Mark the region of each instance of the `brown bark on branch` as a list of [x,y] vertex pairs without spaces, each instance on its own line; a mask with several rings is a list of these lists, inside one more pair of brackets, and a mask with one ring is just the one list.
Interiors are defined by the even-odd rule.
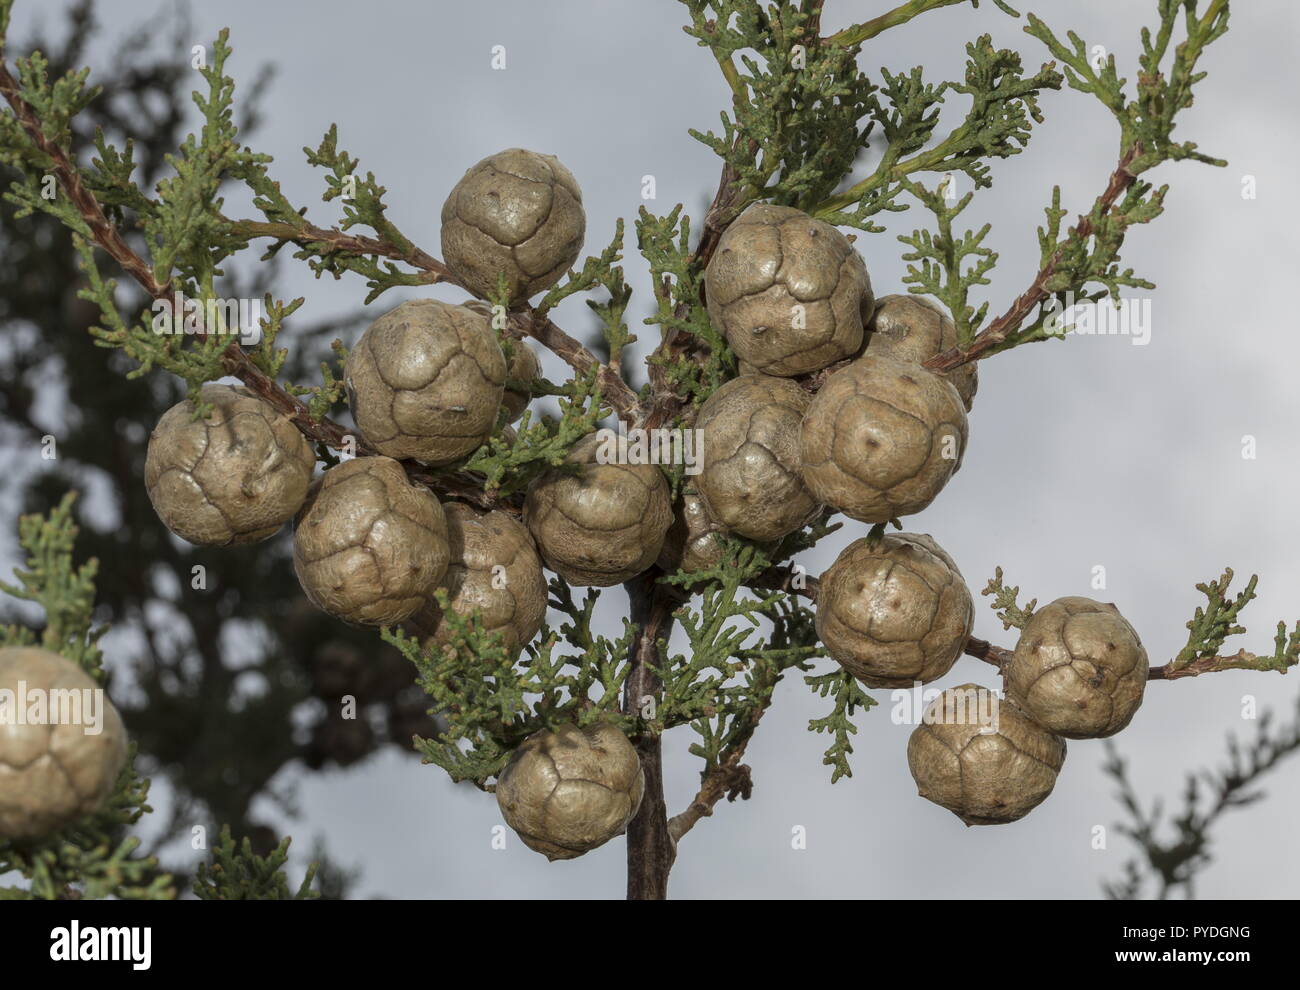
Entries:
[[228,222],[236,233],[250,239],[266,237],[285,243],[294,243],[303,248],[315,244],[328,244],[333,251],[376,256],[403,261],[428,274],[427,285],[442,282],[462,285],[445,264],[413,245],[409,251],[403,251],[398,246],[377,238],[347,234],[337,228],[322,228],[305,222],[300,225],[278,222],[241,219]]
[[[159,282],[147,262],[130,247],[84,184],[64,150],[45,136],[33,109],[20,95],[17,83],[4,64],[0,62],[0,92],[35,146],[51,160],[51,171],[91,231],[96,244],[102,249],[154,299],[171,300],[172,291],[169,283]],[[313,419],[306,405],[262,371],[235,340],[222,353],[223,367],[263,400],[292,421],[308,440],[335,450],[345,450],[353,443],[359,455],[372,455],[377,453],[351,430],[326,417]],[[426,486],[467,500],[483,508],[503,507],[518,511],[514,503],[504,503],[484,493],[480,482],[468,475],[434,475],[413,462],[406,462],[408,476]]]
[[[308,224],[300,225],[249,220],[231,221],[236,232],[251,238],[267,237],[305,247],[315,244],[326,244],[339,251],[383,257],[405,262],[427,274],[427,284],[445,283],[464,288],[463,284],[445,263],[414,246],[408,251],[381,239],[346,234],[336,228],[323,228]],[[528,307],[508,315],[509,327],[517,337],[532,336],[581,374],[588,374],[593,367],[600,367],[598,378],[603,397],[625,421],[633,420],[639,408],[639,399],[615,369],[600,362],[593,353],[547,318]]]
[[[1188,661],[1171,660],[1163,665],[1149,667],[1148,680],[1172,680],[1229,670],[1277,671],[1285,675],[1288,668],[1277,662],[1242,649],[1235,654],[1198,658]],[[751,585],[754,589],[782,591],[801,596],[815,603],[818,597],[819,583],[817,578],[803,575],[796,585],[793,573],[786,569],[773,567],[759,575]],[[970,637],[964,647],[965,654],[995,666],[1002,672],[1010,661],[1013,651],[975,637]]]
[[[632,900],[666,900],[669,873],[675,859],[675,843],[669,832],[664,794],[661,742],[658,732],[644,731],[632,740],[639,756],[644,777],[644,792],[639,811],[627,827],[627,899]],[[675,603],[668,588],[656,583],[656,572],[652,571],[626,583],[631,620],[637,630],[631,646],[629,672],[624,686],[623,713],[639,719],[645,705],[659,703],[663,684],[652,668],[662,665],[660,641],[666,641],[671,631]]]
[[[701,787],[686,809],[668,821],[668,829],[674,844],[690,831],[699,820],[712,815],[714,806],[725,797],[731,802],[739,798],[748,799],[752,791],[751,769],[748,765],[740,763],[752,733],[752,727],[751,732],[741,743],[727,749],[720,764],[706,773]],[[761,709],[754,718],[755,727],[762,714]]]
[[[950,348],[926,360],[924,366],[936,372],[946,372],[987,355],[1006,340],[1009,335],[1019,330],[1026,319],[1052,295],[1046,286],[1057,273],[1064,252],[1059,249],[1037,274],[1029,288],[1018,298],[1006,312],[977,334],[968,348]],[[1143,151],[1141,143],[1134,143],[1122,157],[1111,177],[1105,190],[1095,203],[1092,214],[1079,216],[1077,223],[1068,233],[1072,240],[1087,240],[1094,232],[1093,215],[1104,216],[1138,178],[1129,168]]]

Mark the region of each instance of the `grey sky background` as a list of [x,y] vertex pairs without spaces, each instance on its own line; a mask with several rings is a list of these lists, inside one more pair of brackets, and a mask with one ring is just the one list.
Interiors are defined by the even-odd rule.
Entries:
[[[1232,30],[1205,60],[1211,74],[1179,133],[1231,162],[1225,170],[1184,163],[1156,174],[1173,185],[1166,216],[1130,236],[1125,261],[1156,282],[1148,347],[1124,337],[1081,337],[1021,349],[982,363],[965,466],[930,510],[907,521],[909,529],[930,533],[953,555],[976,594],[997,566],[1039,602],[1077,593],[1115,602],[1140,633],[1154,663],[1171,657],[1185,641],[1185,623],[1201,599],[1193,586],[1232,565],[1241,580],[1260,574],[1259,598],[1246,610],[1247,648],[1268,650],[1276,620],[1300,616],[1294,492],[1300,476],[1292,369],[1300,357],[1291,304],[1299,194],[1291,165],[1300,155],[1292,96],[1299,88],[1300,9],[1282,0],[1237,3]],[[633,323],[647,312],[648,286],[631,231],[645,174],[657,180],[656,213],[682,201],[698,217],[717,180],[717,159],[685,130],[714,128],[728,95],[711,57],[680,32],[686,10],[670,0],[307,3],[228,0],[195,8],[193,44],[209,44],[221,26],[231,27],[233,76],[246,84],[264,62],[277,69],[254,146],[273,155],[282,187],[321,224],[337,217],[301,153],[337,121],[341,143],[387,186],[390,214],[413,240],[437,254],[441,201],[466,168],[492,152],[516,145],[558,155],[583,185],[590,254],[608,243],[617,216],[628,218],[626,271],[637,290]],[[967,829],[951,814],[918,798],[905,761],[909,726],[892,724],[889,698],[859,719],[853,777],[832,786],[820,758],[827,741],[805,727],[827,708],[795,676],[786,679],[747,754],[756,784],[752,801],[722,806],[682,841],[670,891],[677,897],[1097,897],[1100,879],[1116,876],[1131,847],[1113,828],[1105,851],[1092,849],[1092,827],[1119,821],[1099,742],[1073,742],[1054,795],[1028,818],[1011,826]],[[313,835],[325,835],[332,855],[364,870],[358,894],[409,897],[621,897],[625,847],[620,839],[574,862],[550,865],[511,836],[503,852],[490,844],[500,817],[494,800],[392,749],[346,771],[288,775],[276,783],[297,789],[298,819],[269,810],[304,854]],[[994,165],[995,183],[965,215],[971,227],[992,221],[990,243],[1002,256],[986,296],[997,313],[1028,285],[1037,264],[1036,228],[1055,182],[1073,211],[1088,208],[1116,161],[1117,128],[1093,97],[1068,91],[1045,95],[1046,119],[1023,156]],[[1177,803],[1185,770],[1220,761],[1226,733],[1254,731],[1240,715],[1244,694],[1284,713],[1295,701],[1297,678],[1242,672],[1152,686],[1134,723],[1117,740],[1143,793]],[[1267,780],[1268,801],[1223,822],[1199,896],[1282,898],[1300,890],[1300,855],[1279,838],[1300,813],[1300,769],[1293,763]],[[930,78],[961,78],[965,43],[985,31],[1035,65],[1046,59],[1040,44],[990,4],[936,11],[879,38],[861,55],[867,70],[925,65]],[[1070,27],[1135,68],[1139,28],[1156,5],[1146,0],[1036,0],[1024,3],[1060,32]],[[356,308],[365,294],[361,280],[316,282],[302,266],[285,264],[278,296],[306,295],[305,321]],[[902,290],[899,233],[926,222],[915,210],[890,220],[891,233],[857,239],[879,295]],[[667,801],[674,814],[688,802],[699,780],[684,727],[666,737]],[[116,0],[100,11],[111,38],[152,16],[162,36],[171,32],[170,4]],[[831,31],[894,6],[884,0],[828,0],[824,26]],[[803,562],[815,574],[866,527],[850,522]],[[63,2],[19,3],[12,38],[25,38],[35,16],[52,21]],[[994,680],[990,666],[965,658],[935,687]],[[979,595],[976,635],[1015,645]],[[587,310],[575,298],[560,308],[557,323],[587,333]],[[625,613],[618,589],[605,593],[608,622]],[[122,636],[108,654],[125,668],[132,644]],[[507,70],[491,70],[492,46],[506,46]],[[1094,565],[1107,568],[1106,591],[1090,588]],[[1257,177],[1258,199],[1242,199],[1245,175]],[[1242,459],[1243,436],[1257,438],[1258,458]],[[807,849],[790,848],[794,827],[806,828]],[[405,298],[392,292],[373,307],[375,315]],[[956,122],[965,104],[952,96],[946,120]]]

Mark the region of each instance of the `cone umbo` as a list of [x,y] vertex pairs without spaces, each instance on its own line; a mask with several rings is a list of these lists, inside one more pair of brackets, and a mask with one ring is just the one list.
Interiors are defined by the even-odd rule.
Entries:
[[791,380],[762,375],[734,378],[720,387],[702,404],[694,426],[702,431],[701,450],[702,466],[694,482],[711,515],[728,530],[751,539],[770,542],[803,526],[821,508],[805,487],[800,471],[799,446],[800,423],[812,397]]
[[578,467],[577,473],[552,468],[533,481],[529,488],[524,507],[524,519],[547,566],[572,585],[605,587],[621,583],[648,569],[656,560],[673,517],[667,483],[657,466],[648,464],[597,463],[604,445],[599,434],[591,434],[572,447],[564,463]]
[[467,289],[481,298],[496,297],[499,276],[504,276],[511,306],[555,285],[579,257],[586,232],[581,190],[572,174],[555,157],[513,147],[488,157],[471,167],[452,190],[442,208],[441,244],[445,262]]
[[[87,690],[99,691],[100,685],[78,665],[54,652],[32,647],[0,648],[0,691],[12,692],[10,705],[18,704],[24,690],[28,699],[39,696],[46,698],[45,722],[32,720],[20,725],[15,718],[0,720],[0,842],[40,837],[99,809],[113,792],[127,757],[127,734],[117,710],[101,692],[93,708],[86,708]],[[51,707],[56,701],[81,707],[65,708],[56,715]],[[30,717],[30,706],[24,706],[23,712]]]
[[528,847],[547,856],[550,861],[576,858],[621,833],[638,810],[644,789],[644,778],[637,753],[620,730],[604,722],[581,729],[566,723],[553,732],[543,730],[529,737],[518,747],[499,776],[495,792],[504,819]]
[[749,206],[724,232],[704,275],[710,321],[723,333],[738,358],[761,373],[789,377],[815,371],[858,352],[873,305],[870,280],[864,263],[847,238],[833,226],[790,207],[758,203]]
[[657,563],[668,574],[684,571],[689,573],[707,570],[717,565],[723,557],[724,547],[715,537],[725,534],[726,530],[712,518],[702,500],[694,490],[686,489],[680,504],[674,513],[673,521],[666,535]]
[[493,433],[503,396],[506,368],[505,358],[488,319],[474,310],[429,299],[406,301],[373,321],[348,356],[345,367],[345,382],[353,415],[363,436],[380,454],[397,459],[412,458],[434,465],[448,464],[473,452]]
[[1051,731],[1071,739],[1095,738],[1111,736],[1127,726],[1142,703],[1149,670],[1148,657],[1134,629],[1113,606],[1082,597],[1063,597],[1036,611],[1024,627],[1006,672],[1007,693],[1035,720]]
[[975,621],[972,598],[954,561],[931,537],[915,533],[886,534],[876,541],[864,537],[849,544],[819,580],[815,623],[818,635],[831,657],[866,685],[876,688],[909,687],[916,681],[927,683],[947,673],[962,653]]
[[[499,510],[481,512],[461,503],[450,502],[444,505],[451,559],[441,586],[449,596],[449,609],[466,619],[477,610],[485,632],[500,632],[505,648],[516,653],[538,633],[546,615],[548,592],[542,564],[527,529],[507,513]],[[431,601],[410,620],[418,634],[442,645],[449,641],[451,632],[436,601]]]
[[[958,344],[956,327],[949,315],[927,297],[911,294],[895,294],[877,299],[874,315],[867,327],[866,352],[878,356],[884,356],[919,364]],[[978,388],[977,363],[973,361],[940,375],[955,386],[968,412]]]
[[245,387],[207,384],[200,389],[199,400],[211,408],[207,415],[196,421],[194,404],[187,399],[167,409],[150,435],[144,471],[146,490],[156,513],[169,530],[196,546],[219,546],[259,542],[273,535],[296,514],[306,496],[316,461],[312,447],[291,421]]
[[869,353],[829,376],[809,407],[801,427],[800,450],[804,480],[813,497],[862,522],[879,523],[921,511],[931,503],[960,465],[967,438],[967,417],[960,397],[951,383],[916,365]]
[[1066,742],[1030,719],[1011,702],[999,699],[992,691],[971,683],[946,690],[926,708],[922,723],[913,730],[908,743],[908,762],[920,796],[952,811],[968,825],[1006,824],[1024,817],[1050,795],[1066,755]]
[[389,457],[360,457],[332,467],[315,483],[295,523],[293,565],[305,594],[318,608],[347,622],[364,625],[396,624],[409,618],[424,605],[433,588],[444,578],[449,560],[447,525],[442,506],[428,490],[410,483],[401,464]]

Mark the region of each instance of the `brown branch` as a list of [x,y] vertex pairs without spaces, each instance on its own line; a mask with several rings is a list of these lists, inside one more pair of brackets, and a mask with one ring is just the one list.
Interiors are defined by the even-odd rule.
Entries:
[[45,135],[33,107],[22,98],[19,85],[4,62],[0,61],[0,91],[34,146],[52,161],[51,167],[65,193],[88,225],[96,241],[111,257],[152,295],[157,297],[160,290],[149,266],[131,250],[113,224],[108,220],[94,196],[84,186],[78,171],[59,145]]
[[1171,680],[1228,670],[1254,670],[1259,671],[1276,670],[1283,675],[1287,673],[1289,665],[1272,662],[1273,658],[1260,658],[1257,654],[1241,649],[1236,654],[1198,658],[1188,661],[1171,661],[1162,666],[1150,668],[1148,680]]
[[[63,148],[45,136],[33,107],[22,98],[18,84],[5,63],[0,62],[0,91],[33,144],[51,161],[51,171],[89,228],[96,243],[153,298],[170,301],[172,293],[170,282],[158,282],[150,265],[129,246],[115,225],[108,219],[96,198],[83,184],[78,171]],[[313,419],[306,405],[258,367],[237,341],[232,341],[221,354],[223,368],[276,410],[290,419],[307,439],[335,450],[355,449],[357,455],[368,456],[378,453],[353,431],[327,418]],[[415,462],[403,462],[411,478],[431,488],[472,501],[481,507],[515,507],[485,494],[479,485],[477,491],[466,476],[432,475]],[[311,229],[327,235],[332,232]],[[195,335],[206,340],[205,333]]]
[[[627,899],[632,900],[661,900],[667,897],[668,878],[676,855],[675,841],[670,834],[664,797],[661,741],[659,733],[644,732],[633,738],[644,776],[644,792],[639,810],[627,827]],[[671,589],[657,583],[657,572],[651,571],[625,584],[629,600],[630,619],[638,630],[629,652],[629,671],[625,682],[622,709],[625,714],[639,719],[647,699],[657,704],[662,691],[662,681],[653,669],[662,666],[660,643],[669,637],[673,621],[674,604]]]
[[646,411],[637,395],[626,382],[616,368],[602,362],[588,349],[553,323],[549,318],[541,315],[530,307],[510,314],[508,320],[512,328],[520,333],[534,338],[558,356],[583,376],[597,367],[597,380],[601,390],[602,399],[613,407],[623,421],[634,424]]
[[323,228],[304,222],[299,224],[241,219],[227,221],[235,233],[250,239],[268,237],[281,242],[294,243],[303,248],[315,248],[323,244],[329,248],[321,254],[341,252],[376,256],[403,261],[428,274],[427,284],[444,282],[463,287],[460,281],[446,264],[413,245],[407,252],[390,242],[376,238],[347,234],[337,228]]
[[[386,240],[347,234],[336,228],[323,228],[312,225],[248,220],[230,221],[236,232],[249,238],[266,237],[308,248],[328,247],[329,251],[371,255],[402,261],[427,274],[426,284],[446,283],[464,288],[463,284],[445,263],[414,246],[407,251]],[[601,362],[591,351],[529,306],[508,315],[510,329],[518,336],[531,336],[558,356],[580,374],[586,374],[599,367],[598,379],[603,397],[625,422],[633,422],[643,412],[639,398],[616,368]]]
[[[1058,249],[1037,274],[1030,286],[1005,313],[976,335],[968,348],[952,347],[926,360],[922,365],[936,372],[946,372],[987,355],[1005,341],[1008,335],[1017,331],[1036,308],[1053,295],[1046,286],[1057,273],[1065,251],[1063,247]],[[1092,214],[1079,216],[1077,223],[1067,232],[1074,241],[1085,240],[1093,234],[1095,227],[1092,217],[1108,214],[1120,196],[1132,186],[1137,177],[1129,168],[1142,152],[1142,145],[1136,141],[1122,157],[1111,177],[1103,194],[1096,200]]]
[[[1147,680],[1172,680],[1228,670],[1276,671],[1285,675],[1288,667],[1243,649],[1234,654],[1199,658],[1187,661],[1172,660],[1160,666],[1150,666]],[[774,567],[757,576],[750,586],[756,589],[781,591],[801,596],[815,603],[819,592],[818,578],[801,574],[797,585],[795,575],[787,569]],[[991,664],[1003,672],[1015,652],[975,637],[969,637],[964,647],[964,654]]]
[[963,652],[967,655],[997,666],[1000,673],[1004,672],[1013,654],[1013,651],[1002,648],[981,639],[970,637],[965,645]]
[[668,821],[668,831],[675,844],[703,818],[711,816],[715,805],[725,797],[729,802],[739,798],[748,800],[752,793],[752,780],[750,766],[739,762],[756,727],[766,709],[766,705],[755,712],[747,734],[739,741],[726,749],[719,764],[705,773],[702,786],[685,810]]

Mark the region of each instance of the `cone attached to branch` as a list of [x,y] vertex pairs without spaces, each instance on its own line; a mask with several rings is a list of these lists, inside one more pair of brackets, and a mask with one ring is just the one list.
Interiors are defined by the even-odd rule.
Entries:
[[821,508],[802,482],[799,455],[799,433],[801,420],[811,401],[811,395],[790,380],[761,375],[739,377],[724,384],[702,405],[695,424],[702,432],[702,469],[694,483],[710,514],[729,531],[754,540],[774,541],[805,525]]
[[1135,630],[1113,606],[1082,597],[1064,597],[1036,611],[1025,625],[1006,672],[1008,694],[1036,720],[1052,732],[1073,739],[1109,737],[1127,726],[1142,703],[1149,672],[1148,657]]
[[579,185],[569,170],[554,157],[515,147],[487,157],[469,169],[451,192],[442,209],[441,246],[446,263],[470,292],[482,298],[496,297],[499,277],[504,277],[511,306],[523,302],[558,282],[578,258],[584,241],[586,220]]
[[705,273],[705,287],[710,319],[746,367],[763,374],[790,377],[812,372],[857,353],[863,341],[864,325],[874,309],[870,281],[864,262],[846,237],[832,226],[794,208],[758,203],[749,206],[724,232]]
[[446,574],[450,553],[443,507],[427,489],[410,483],[400,463],[387,457],[363,457],[331,467],[316,484],[295,525],[294,567],[305,594],[317,607],[351,624],[390,625],[406,620],[425,604],[430,593]]
[[953,812],[968,825],[1006,824],[1024,817],[1050,795],[1066,755],[1066,742],[1030,719],[1012,703],[998,698],[993,692],[971,683],[948,689],[926,708],[922,723],[913,731],[908,744],[908,763],[921,796]]
[[209,384],[201,388],[198,399],[211,410],[203,418],[195,419],[196,406],[187,399],[166,411],[150,436],[145,466],[145,486],[152,504],[162,522],[175,534],[195,545],[218,546],[259,542],[275,534],[299,510],[307,494],[316,460],[312,447],[291,421],[245,387]]
[[668,485],[657,465],[645,464],[599,463],[606,448],[598,434],[591,434],[572,448],[561,467],[549,470],[534,481],[528,490],[524,510],[525,521],[548,567],[572,585],[606,587],[629,580],[651,566],[659,554],[672,519]]
[[622,832],[638,810],[644,790],[644,778],[637,753],[621,731],[611,725],[598,723],[582,729],[568,725],[534,734],[521,744],[499,776],[495,794],[506,821],[530,849],[543,853],[550,860],[575,858],[601,845]]
[[968,589],[953,559],[928,536],[900,533],[884,535],[878,541],[863,537],[848,546],[820,579],[816,619],[817,633],[833,659],[869,687],[911,687],[915,682],[928,683],[946,674],[960,656],[973,627],[975,609]]
[[862,522],[882,523],[923,510],[935,499],[961,464],[967,439],[967,418],[960,396],[949,382],[913,363],[868,354],[830,376],[813,400],[802,422],[800,450],[804,480],[813,497]]
[[380,453],[396,459],[413,458],[432,465],[444,465],[466,457],[485,442],[495,427],[507,372],[504,355],[486,316],[467,308],[427,299],[405,302],[372,322],[348,356],[345,368],[345,382],[353,415],[364,438]]
[[[441,586],[448,594],[448,609],[465,618],[477,613],[486,633],[499,632],[506,648],[516,653],[538,633],[545,619],[548,595],[542,564],[527,528],[503,511],[480,512],[455,502],[444,505],[451,559]],[[452,634],[438,603],[431,601],[411,621],[417,632],[439,644],[447,643]]]

